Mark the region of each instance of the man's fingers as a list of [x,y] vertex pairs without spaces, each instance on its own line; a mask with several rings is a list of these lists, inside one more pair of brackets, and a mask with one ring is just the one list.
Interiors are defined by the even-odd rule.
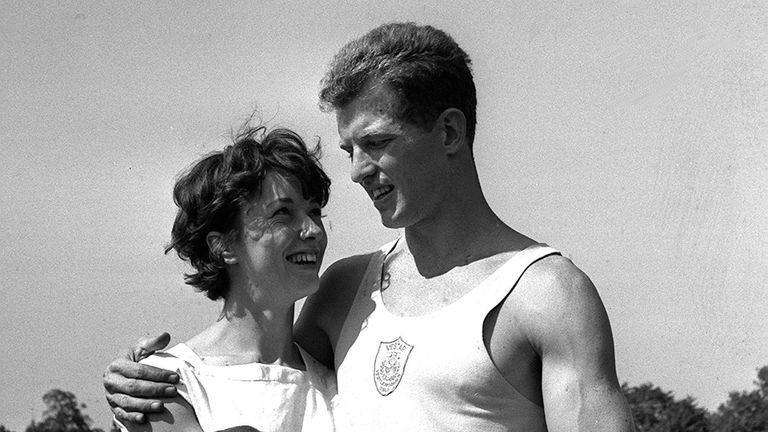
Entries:
[[120,419],[136,422],[138,415],[149,413],[157,413],[162,412],[164,407],[162,401],[158,400],[136,398],[125,394],[111,394],[107,396],[107,402],[111,407],[114,414]]
[[135,362],[141,360],[149,356],[158,350],[165,348],[170,341],[170,337],[169,333],[165,332],[155,337],[142,337],[138,342],[136,346],[132,347],[132,358]]
[[129,395],[138,398],[153,398],[158,399],[162,398],[173,397],[177,395],[176,388],[174,385],[160,382],[147,381],[128,378],[115,374],[107,374],[104,378],[104,386],[108,393],[107,398],[111,394],[120,394]]
[[159,383],[168,383],[173,384],[178,382],[179,378],[177,373],[167,370],[144,364],[137,363],[123,358],[119,358],[114,360],[108,367],[107,372],[104,376],[105,381],[110,380],[121,382],[118,377],[135,379],[149,381]]
[[[144,373],[137,371],[132,371],[127,374],[130,377],[126,377],[125,371],[121,368],[120,373],[113,373],[109,372],[104,375],[103,380],[104,386],[108,393],[113,394],[124,394],[139,397],[157,398],[172,397],[176,395],[176,388],[172,383],[178,381],[178,375],[169,371],[151,367],[150,372]],[[153,381],[148,381],[144,378],[150,376],[157,379]]]
[[137,363],[167,345],[171,337],[167,332],[153,338],[144,338],[129,350],[124,352],[116,359],[111,362],[103,376],[103,384],[107,391],[106,398],[116,418],[122,422],[143,423],[146,419],[146,413],[163,412],[163,403],[157,399],[177,396],[176,388],[173,384],[179,381],[178,374],[164,369]]
[[143,413],[127,412],[119,407],[112,407],[112,411],[116,419],[121,421],[123,423],[136,423],[140,424],[145,422],[146,418]]

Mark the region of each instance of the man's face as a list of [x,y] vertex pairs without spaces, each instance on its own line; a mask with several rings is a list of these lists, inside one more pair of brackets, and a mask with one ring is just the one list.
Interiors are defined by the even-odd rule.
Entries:
[[338,129],[341,142],[340,147],[349,154],[351,162],[350,171],[351,179],[362,186],[379,212],[384,225],[391,228],[408,227],[428,219],[437,211],[441,189],[442,179],[445,174],[444,155],[441,151],[442,135],[440,128],[436,127],[428,131],[423,128],[395,118],[390,114],[396,105],[395,95],[386,86],[378,86],[360,95],[346,106],[336,111]]

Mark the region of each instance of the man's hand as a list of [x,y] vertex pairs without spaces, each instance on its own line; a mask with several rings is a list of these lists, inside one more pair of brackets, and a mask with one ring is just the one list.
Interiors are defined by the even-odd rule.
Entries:
[[174,384],[178,382],[179,378],[177,374],[170,371],[137,363],[142,359],[167,346],[170,340],[170,335],[166,332],[154,338],[141,338],[137,344],[128,350],[123,352],[114,360],[109,365],[103,376],[103,384],[107,393],[106,398],[116,418],[124,422],[143,423],[146,418],[145,413],[163,412],[163,402],[156,399],[173,397],[177,394]]

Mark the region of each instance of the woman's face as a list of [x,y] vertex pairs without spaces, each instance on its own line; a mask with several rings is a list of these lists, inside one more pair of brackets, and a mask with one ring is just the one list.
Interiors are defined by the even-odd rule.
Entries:
[[255,196],[241,213],[239,238],[233,246],[237,261],[250,281],[251,295],[256,302],[262,304],[291,303],[314,292],[320,287],[318,274],[327,243],[320,206],[317,202],[306,200],[302,194],[300,183],[294,178],[271,172],[264,177],[259,195]]

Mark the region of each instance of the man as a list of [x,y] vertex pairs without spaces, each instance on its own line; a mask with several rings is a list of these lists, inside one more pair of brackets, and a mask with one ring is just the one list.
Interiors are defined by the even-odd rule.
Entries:
[[[298,344],[338,373],[339,420],[357,430],[632,431],[631,415],[616,378],[612,336],[606,312],[591,281],[567,259],[503,224],[483,197],[473,158],[476,95],[467,54],[443,31],[410,23],[383,25],[347,45],[335,56],[320,93],[321,105],[336,114],[342,149],[350,155],[351,179],[363,187],[388,228],[404,228],[406,237],[371,254],[346,258],[329,267],[322,278],[320,291],[308,299],[294,330]],[[118,417],[128,421],[137,417],[127,410],[151,412],[162,409],[158,401],[136,399],[123,394],[161,398],[164,385],[135,381],[135,377],[170,382],[169,373],[142,368],[124,358],[114,361],[105,377],[109,401]],[[168,341],[150,341],[127,357],[135,359]]]

